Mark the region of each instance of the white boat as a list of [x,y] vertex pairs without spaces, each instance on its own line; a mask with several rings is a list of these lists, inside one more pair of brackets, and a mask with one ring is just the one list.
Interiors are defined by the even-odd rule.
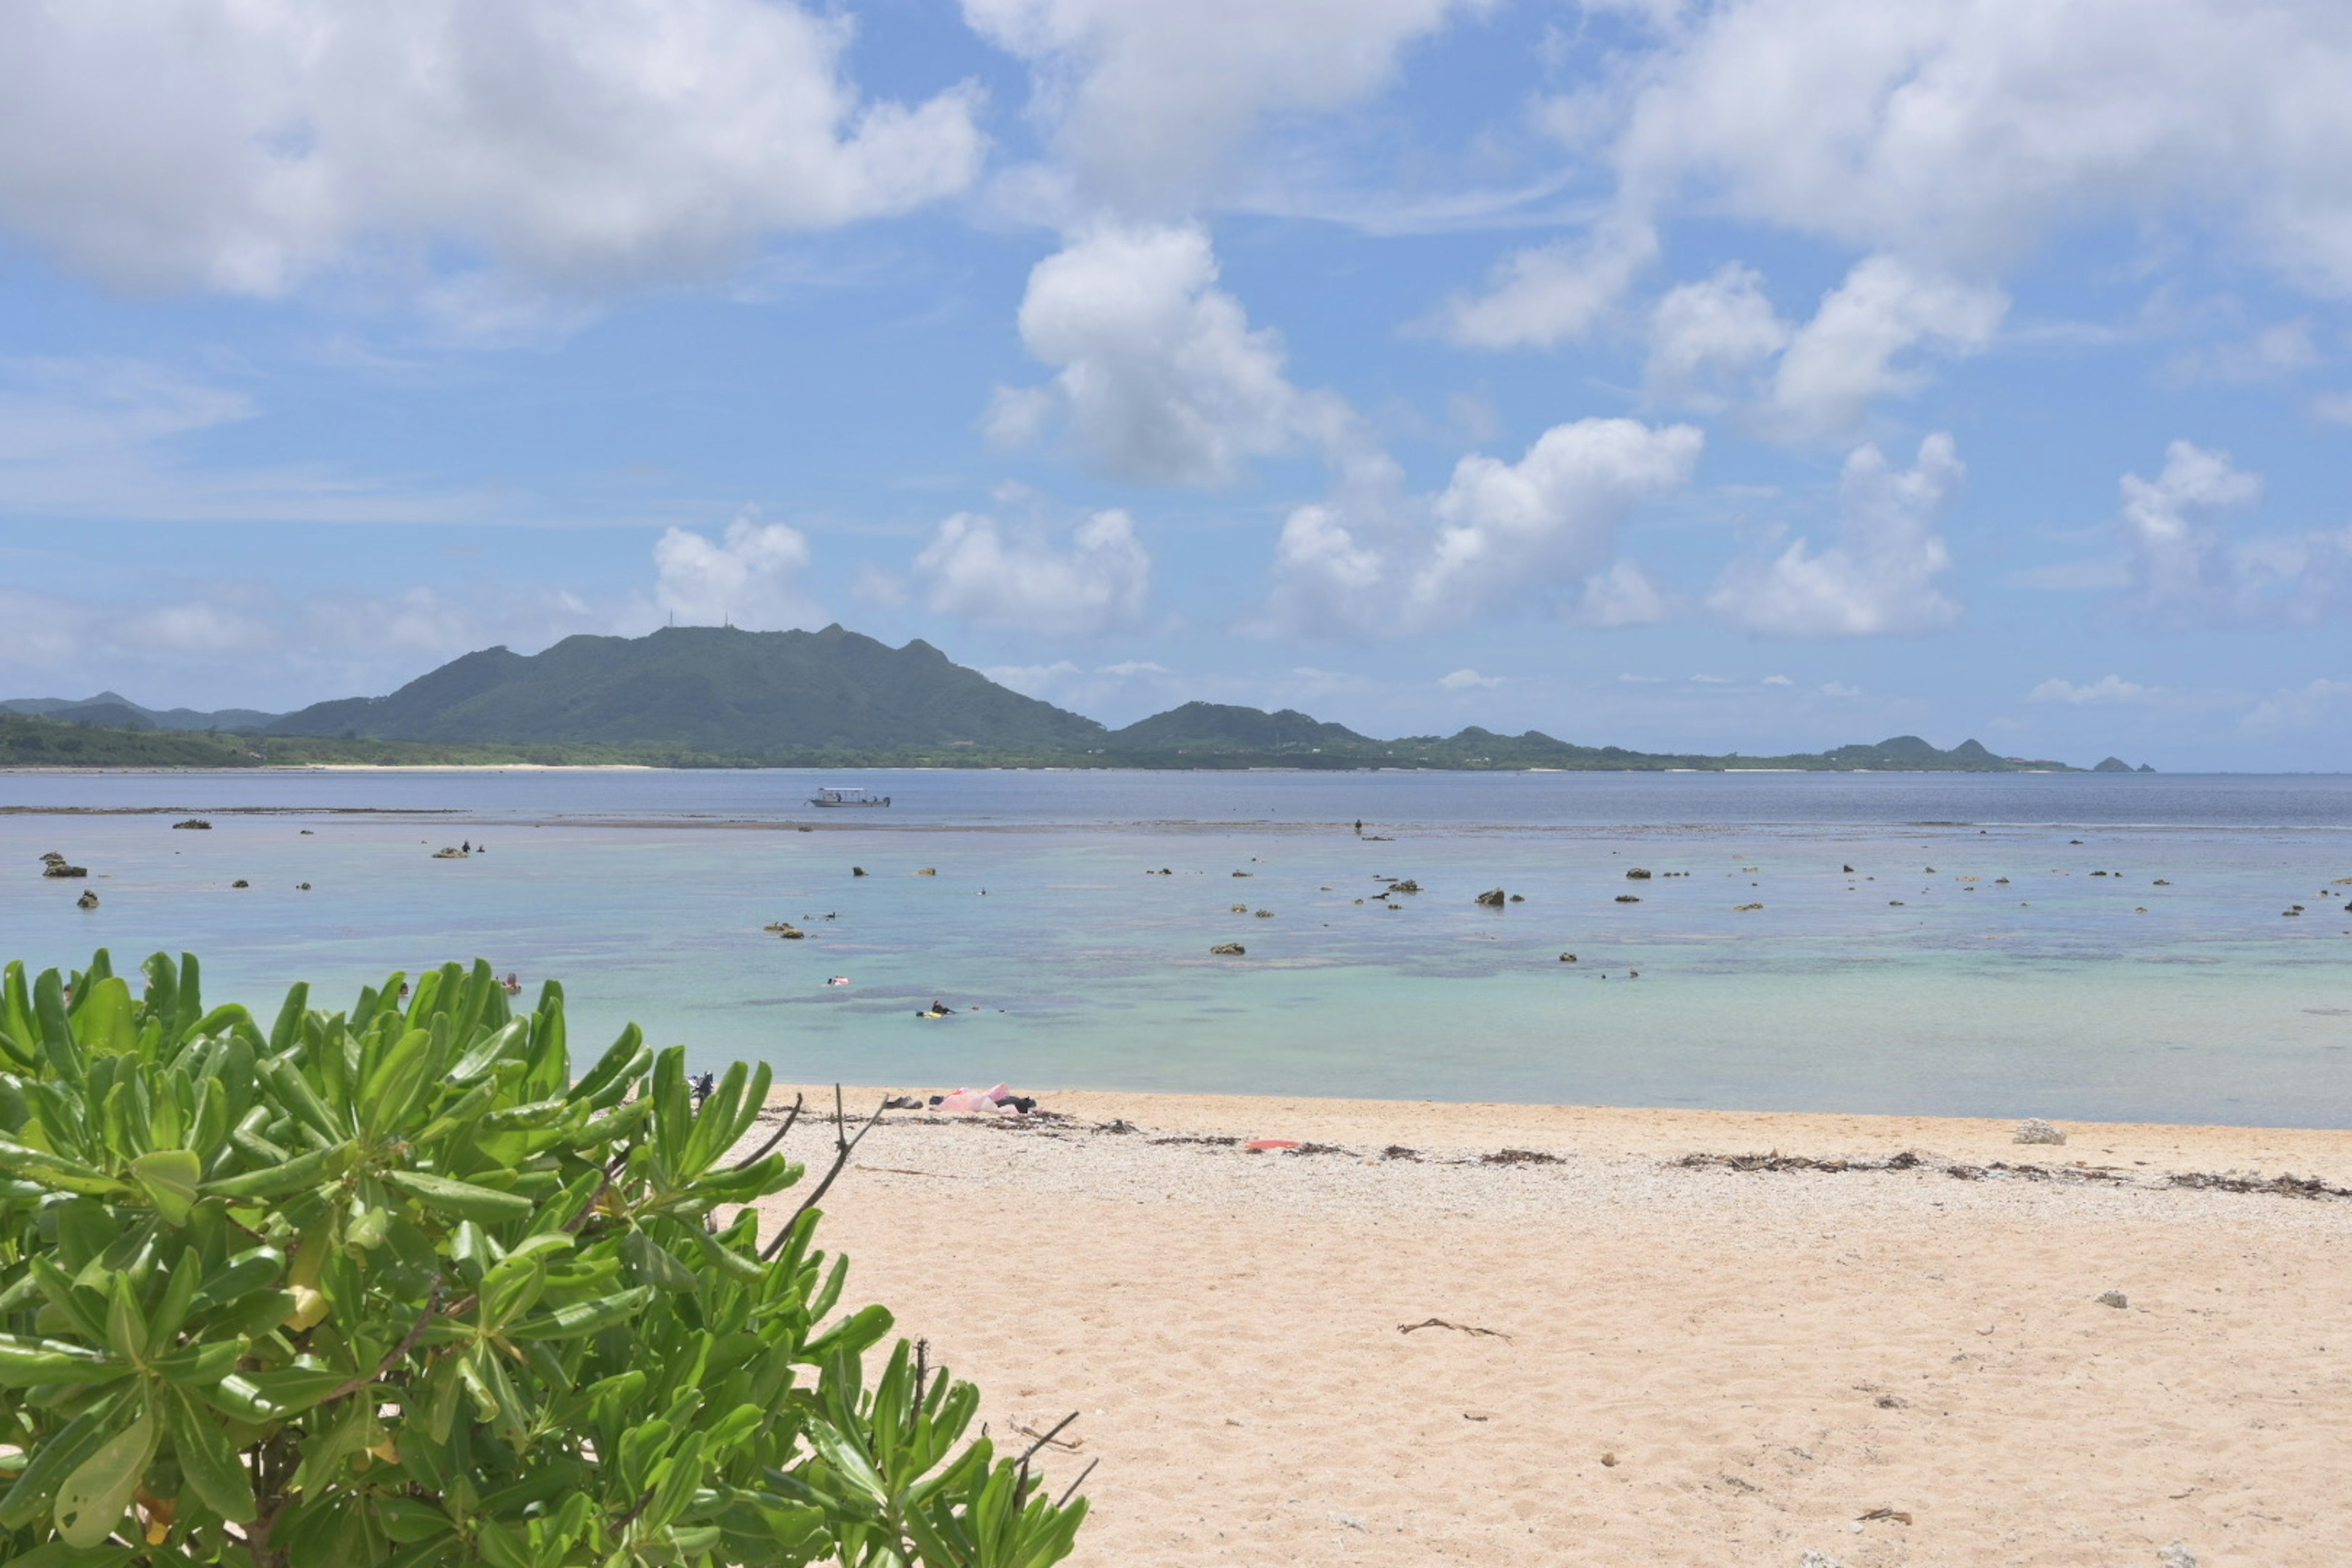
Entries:
[[809,802],[814,807],[888,807],[892,803],[888,795],[876,795],[862,788],[824,786],[820,788]]

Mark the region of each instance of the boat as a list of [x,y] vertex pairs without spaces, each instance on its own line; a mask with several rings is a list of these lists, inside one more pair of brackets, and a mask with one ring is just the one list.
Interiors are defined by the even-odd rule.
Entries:
[[888,807],[892,803],[888,795],[876,795],[864,789],[825,786],[820,788],[808,803],[815,807]]

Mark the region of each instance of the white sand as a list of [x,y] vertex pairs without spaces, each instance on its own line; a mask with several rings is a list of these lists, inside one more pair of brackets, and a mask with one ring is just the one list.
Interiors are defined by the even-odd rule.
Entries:
[[[1145,1567],[1201,1563],[1801,1565],[1812,1549],[1848,1567],[2144,1564],[2178,1537],[2206,1568],[2352,1563],[2351,1199],[2168,1188],[2171,1173],[2288,1170],[2352,1187],[2352,1133],[2076,1124],[2065,1148],[2014,1146],[2007,1122],[1062,1093],[1045,1100],[1076,1121],[1004,1128],[900,1116],[877,1126],[827,1202],[826,1243],[853,1256],[851,1298],[883,1300],[958,1373],[981,1382],[995,1433],[1085,1412],[1048,1468],[1061,1479],[1098,1457],[1078,1563]],[[1773,1150],[1818,1157],[1929,1156],[1918,1169],[1838,1173],[1676,1168],[1673,1157]],[[1206,1133],[1344,1143],[1352,1154],[1265,1154],[1151,1138]],[[2107,1168],[2121,1182],[1948,1174],[1992,1162]],[[1475,1157],[1507,1147],[1557,1153],[1561,1163],[1484,1166]],[[832,1129],[803,1125],[790,1151],[820,1162]],[[1399,1329],[1433,1317],[1496,1333]],[[1375,1157],[1391,1142],[1420,1149],[1420,1161]],[[1121,1117],[1144,1131],[1091,1131]]]

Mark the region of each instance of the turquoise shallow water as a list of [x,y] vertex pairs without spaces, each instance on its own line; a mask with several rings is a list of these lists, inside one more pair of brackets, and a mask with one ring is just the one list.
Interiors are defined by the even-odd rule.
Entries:
[[[122,963],[159,946],[204,955],[212,995],[269,1002],[296,976],[328,996],[453,955],[565,982],[579,1031],[605,1035],[630,1017],[709,1063],[755,1054],[792,1078],[1977,1114],[2352,1126],[2352,924],[2333,881],[2352,875],[2352,780],[1996,775],[1294,774],[342,773],[0,777],[0,953],[66,965],[107,944]],[[873,784],[899,801],[887,813],[814,813],[803,802],[816,782]],[[52,847],[93,871],[89,884],[40,879],[36,857]],[[213,832],[172,831],[165,815],[58,815],[157,807],[206,812]],[[1415,878],[1426,890],[1381,908],[1375,874]],[[429,854],[463,837],[488,849],[457,863]],[[1527,900],[1489,911],[1473,895],[1499,885]],[[780,918],[812,932],[788,943],[760,930]],[[961,1009],[943,1022],[913,1016],[934,997]],[[1244,942],[1245,959],[1212,959],[1211,944]]]

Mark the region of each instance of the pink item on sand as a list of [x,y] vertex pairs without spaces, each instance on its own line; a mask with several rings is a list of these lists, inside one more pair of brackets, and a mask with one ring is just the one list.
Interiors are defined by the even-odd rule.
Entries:
[[1003,1108],[985,1091],[967,1089],[961,1089],[943,1097],[937,1109],[947,1112],[971,1112],[983,1111],[999,1114]]
[[1297,1141],[1276,1139],[1261,1139],[1250,1141],[1244,1147],[1251,1152],[1265,1152],[1296,1150],[1301,1146]]

